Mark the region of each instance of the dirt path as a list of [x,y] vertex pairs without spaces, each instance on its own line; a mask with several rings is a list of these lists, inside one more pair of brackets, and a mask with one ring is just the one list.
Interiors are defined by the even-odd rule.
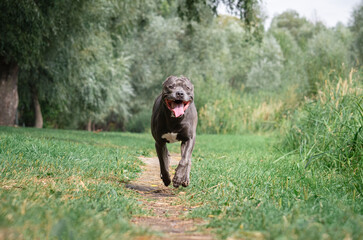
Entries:
[[[143,171],[139,178],[126,185],[126,187],[134,190],[140,194],[140,199],[143,203],[143,207],[152,211],[154,216],[136,217],[132,219],[132,223],[149,228],[154,231],[161,232],[160,236],[139,237],[138,240],[168,239],[185,240],[210,240],[215,239],[210,233],[198,231],[198,226],[206,224],[206,223],[199,219],[188,219],[185,217],[191,209],[189,209],[182,204],[178,198],[178,194],[185,194],[185,192],[175,190],[172,186],[166,187],[164,186],[160,177],[159,163],[157,157],[139,157],[145,164]],[[181,158],[176,154],[172,154],[171,159],[171,172],[173,176],[175,167]]]

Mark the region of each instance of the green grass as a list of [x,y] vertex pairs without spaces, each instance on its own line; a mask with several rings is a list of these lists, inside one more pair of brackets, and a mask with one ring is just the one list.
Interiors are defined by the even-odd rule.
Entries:
[[296,239],[342,239],[348,236],[354,239],[363,239],[363,208],[362,195],[357,193],[353,184],[343,176],[338,173],[324,169],[305,169],[305,164],[295,156],[286,156],[281,158],[282,154],[273,147],[278,141],[278,137],[253,135],[247,136],[209,136],[205,135],[198,137],[192,169],[192,184],[185,195],[185,201],[197,206],[190,215],[194,217],[202,217],[210,220],[210,225],[223,239],[232,236],[239,238]]
[[149,153],[152,146],[150,139],[144,135],[131,134],[101,133],[96,134],[78,131],[65,131],[5,128],[1,127],[0,132],[0,232],[7,239],[119,239],[131,234],[139,234],[139,229],[133,228],[129,222],[131,216],[142,213],[134,194],[125,188],[123,183],[135,177],[140,170],[140,163],[135,156]]
[[[127,239],[131,236],[146,234],[130,224],[129,219],[136,214],[147,214],[142,211],[134,193],[124,188],[124,183],[135,177],[140,170],[140,163],[136,157],[140,155],[155,155],[151,134],[109,133],[90,133],[79,131],[47,130],[0,128],[0,235],[4,235],[6,239]],[[188,188],[180,188],[185,194],[179,194],[182,201],[192,207],[190,217],[200,217],[209,220],[209,225],[219,238],[266,239],[341,239],[348,237],[355,239],[363,239],[363,205],[361,193],[356,191],[354,185],[345,175],[331,169],[321,168],[305,168],[305,162],[295,155],[289,155],[279,151],[276,147],[281,137],[272,133],[268,135],[198,135],[193,157],[191,184]],[[171,149],[175,152],[179,152],[179,144],[171,144]]]

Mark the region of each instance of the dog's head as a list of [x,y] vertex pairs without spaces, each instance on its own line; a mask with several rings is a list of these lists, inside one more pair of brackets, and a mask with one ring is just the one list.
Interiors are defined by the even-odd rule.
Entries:
[[178,77],[174,76],[170,76],[165,80],[163,84],[162,95],[163,100],[167,107],[171,112],[171,116],[177,118],[183,116],[185,112],[193,101],[194,95],[194,87],[190,80],[184,76]]

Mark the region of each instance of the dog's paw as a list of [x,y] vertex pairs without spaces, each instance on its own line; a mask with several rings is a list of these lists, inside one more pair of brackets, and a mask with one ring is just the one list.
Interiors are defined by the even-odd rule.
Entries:
[[169,186],[171,182],[170,176],[168,175],[165,176],[161,175],[161,178],[165,186]]
[[164,183],[165,186],[169,186],[171,182],[171,179],[169,178],[165,179],[162,179]]
[[185,187],[187,187],[189,184],[190,182],[188,177],[183,183],[182,181],[182,186]]
[[173,186],[177,188],[181,185],[184,187],[187,187],[188,186],[190,181],[189,182],[189,178],[187,174],[184,174],[186,175],[180,177],[177,173],[176,173],[173,179]]

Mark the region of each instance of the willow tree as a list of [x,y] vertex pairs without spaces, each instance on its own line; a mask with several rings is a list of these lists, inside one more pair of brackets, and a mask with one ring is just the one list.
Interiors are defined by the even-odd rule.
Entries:
[[261,10],[259,3],[262,0],[212,0],[208,1],[202,0],[179,0],[178,5],[177,12],[180,17],[189,21],[193,21],[200,22],[208,15],[208,10],[214,14],[217,14],[217,9],[219,5],[223,4],[226,6],[229,13],[240,18],[240,20],[244,23],[247,30],[258,40],[262,40],[262,36],[264,31],[263,23],[264,17]]
[[[0,27],[1,93],[6,91],[7,95],[1,94],[0,104],[0,115],[4,120],[0,121],[1,125],[13,125],[18,103],[18,82],[21,89],[22,103],[34,107],[35,127],[42,127],[42,104],[51,109],[58,109],[57,118],[63,118],[67,112],[71,122],[96,121],[113,111],[122,116],[128,115],[123,99],[132,93],[128,83],[127,64],[127,57],[122,54],[122,38],[133,29],[140,19],[139,10],[147,6],[151,1],[76,0],[56,0],[52,1],[42,0],[5,0],[0,2]],[[17,75],[21,71],[19,82]]]
[[270,29],[282,29],[286,30],[293,36],[295,40],[298,44],[301,49],[305,51],[307,47],[308,41],[315,35],[321,31],[325,30],[326,28],[322,22],[318,21],[314,23],[310,21],[304,17],[299,15],[299,13],[294,10],[288,10],[276,16],[272,20]]
[[[68,0],[49,1],[45,0],[19,0],[15,1],[11,0],[2,0],[0,3],[0,98],[0,125],[14,125],[18,103],[18,77],[19,69],[29,69],[40,64],[43,56],[55,42],[66,37],[74,27],[78,25],[78,17],[83,5],[86,0],[80,0],[76,1]],[[39,105],[36,89],[32,89],[33,100],[38,110],[36,113],[40,113]],[[36,86],[36,82],[40,79],[34,79],[30,81],[30,86]]]
[[87,30],[84,34],[76,34],[68,38],[58,50],[57,56],[63,56],[60,58],[52,58],[49,62],[53,69],[55,81],[58,85],[57,90],[59,99],[62,103],[57,103],[61,109],[58,120],[64,117],[68,119],[67,127],[82,128],[86,126],[88,130],[94,129],[96,124],[105,127],[110,121],[122,129],[130,114],[130,104],[134,92],[130,77],[130,56],[125,50],[125,39],[141,25],[143,21],[148,21],[142,13],[153,8],[153,2],[141,0],[115,1],[111,0],[95,0],[85,4],[85,12],[82,17],[81,28]]

